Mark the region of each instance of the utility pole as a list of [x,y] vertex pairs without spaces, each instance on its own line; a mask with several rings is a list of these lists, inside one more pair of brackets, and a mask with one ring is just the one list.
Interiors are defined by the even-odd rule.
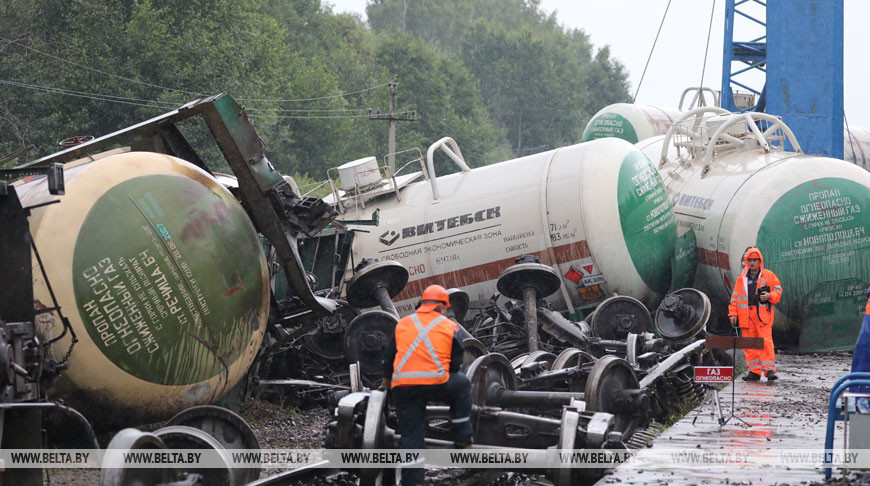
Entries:
[[396,144],[395,137],[397,121],[416,121],[416,110],[407,110],[398,117],[396,115],[396,104],[397,82],[391,82],[387,84],[390,90],[390,106],[388,114],[382,114],[380,110],[374,111],[370,108],[368,111],[370,120],[384,120],[389,121],[388,150],[387,161],[390,171],[390,175],[395,174],[395,160]]

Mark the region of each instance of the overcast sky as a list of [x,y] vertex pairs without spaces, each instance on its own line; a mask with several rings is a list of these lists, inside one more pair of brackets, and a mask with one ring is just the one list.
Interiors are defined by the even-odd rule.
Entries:
[[[624,64],[629,72],[632,96],[636,90],[668,0],[542,0],[543,10],[556,13],[560,23],[570,28],[579,28],[586,32],[595,46],[609,45],[613,56]],[[672,0],[665,22],[637,98],[637,102],[659,106],[676,107],[684,87],[699,85],[701,78],[708,28],[714,0]],[[845,0],[844,51],[844,107],[850,126],[870,127],[870,89],[865,81],[870,73],[870,64],[861,52],[870,47],[870,0]],[[721,83],[725,0],[716,0],[703,85],[719,90]],[[340,12],[355,12],[365,19],[366,0],[324,0]],[[757,78],[743,76],[742,82],[760,90],[762,82]],[[757,31],[751,28],[744,32],[738,32],[737,40],[750,40]]]

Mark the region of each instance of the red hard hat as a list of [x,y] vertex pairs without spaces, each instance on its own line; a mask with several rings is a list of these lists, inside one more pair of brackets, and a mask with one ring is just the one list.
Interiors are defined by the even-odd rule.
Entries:
[[443,303],[448,309],[450,306],[449,296],[446,289],[439,285],[431,285],[424,290],[421,299],[421,304],[436,304]]

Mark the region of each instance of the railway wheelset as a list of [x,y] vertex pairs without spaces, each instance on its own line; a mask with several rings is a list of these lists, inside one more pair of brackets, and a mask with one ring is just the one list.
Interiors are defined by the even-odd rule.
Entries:
[[[634,447],[633,435],[650,422],[652,402],[677,398],[669,392],[684,365],[702,360],[703,346],[691,344],[644,373],[645,379],[639,379],[634,367],[623,358],[612,355],[597,358],[575,348],[568,348],[551,362],[552,367],[524,380],[505,356],[497,353],[488,353],[475,359],[465,370],[472,384],[472,421],[474,432],[474,448],[562,450],[587,449],[626,449]],[[370,450],[397,448],[399,444],[395,412],[390,406],[389,393],[382,390],[369,390],[356,385],[355,390],[340,397],[327,431],[327,448]],[[453,448],[448,406],[430,403],[426,413],[426,448]],[[576,484],[593,480],[601,475],[601,469],[565,469],[542,470],[558,484]],[[363,468],[357,471],[361,485],[388,484],[395,479],[395,470]],[[526,358],[527,362],[543,363],[531,360],[550,357],[532,353]],[[550,390],[540,389],[545,381],[553,385]]]

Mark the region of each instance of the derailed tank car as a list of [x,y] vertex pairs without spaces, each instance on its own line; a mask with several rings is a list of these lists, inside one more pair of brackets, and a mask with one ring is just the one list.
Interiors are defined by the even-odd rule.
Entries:
[[648,105],[624,103],[616,103],[608,106],[597,112],[587,124],[580,141],[585,142],[602,138],[619,138],[634,143],[644,140],[648,138],[666,133],[675,120],[681,115],[681,111],[673,108],[664,108]]
[[[117,415],[125,420],[151,420],[173,414],[188,406],[210,403],[223,396],[244,375],[260,348],[269,307],[268,276],[265,258],[254,227],[236,199],[206,172],[180,159],[163,154],[132,152],[67,165],[65,174],[67,193],[63,203],[36,211],[31,219],[31,230],[58,299],[80,339],[70,359],[70,368],[48,394],[62,396],[78,409],[109,422]],[[19,188],[25,205],[39,204],[50,198],[44,178]],[[61,324],[47,312],[38,322],[38,332],[43,338],[56,335]],[[37,308],[50,306],[51,299],[44,281],[38,277],[34,298]],[[69,337],[54,343],[51,353],[61,358],[70,345]]]
[[[163,420],[187,407],[214,402],[225,396],[252,368],[255,357],[275,352],[285,340],[304,334],[300,329],[333,312],[337,302],[316,294],[300,257],[298,239],[318,234],[336,215],[321,199],[300,197],[264,156],[264,148],[241,108],[228,96],[220,95],[188,104],[172,112],[27,164],[26,168],[65,161],[66,196],[62,204],[45,206],[34,212],[29,225],[52,288],[34,271],[34,304],[38,311],[37,328],[42,338],[58,335],[61,324],[52,311],[52,289],[80,341],[71,351],[69,368],[48,393],[50,399],[62,399],[84,412],[98,428]],[[204,119],[224,157],[238,179],[232,192],[220,184],[174,124],[197,115]],[[272,268],[285,273],[289,289],[287,301],[270,306],[270,272],[264,251],[264,238],[272,249]],[[50,201],[44,178],[18,182],[25,206]],[[324,259],[333,267],[336,253],[347,253],[339,242],[344,232],[335,228],[328,238],[335,242],[327,256],[309,250],[310,267],[318,271]],[[54,343],[50,351],[59,362],[71,350],[69,336]],[[340,281],[345,259],[338,259],[342,267],[332,273]],[[281,307],[267,325],[270,309]]]
[[785,288],[774,328],[793,340],[803,352],[852,348],[863,309],[864,291],[870,282],[870,234],[870,173],[845,161],[778,150],[786,138],[799,152],[800,148],[790,130],[777,118],[763,114],[722,114],[704,117],[711,109],[698,110],[687,113],[667,136],[649,139],[636,145],[657,163],[673,205],[682,238],[697,243],[697,264],[696,287],[709,295],[720,321],[725,317],[733,285],[742,268],[741,258],[747,246],[758,246],[764,254],[764,265],[775,272]]
[[[358,218],[378,209],[382,226],[375,232],[358,234],[354,246],[355,257],[374,256],[386,260],[398,260],[410,270],[410,282],[396,300],[400,313],[409,313],[424,288],[431,283],[467,290],[473,299],[486,299],[495,293],[498,276],[521,254],[535,255],[545,264],[556,269],[562,278],[561,291],[550,298],[555,308],[573,311],[596,304],[614,292],[635,296],[649,305],[671,287],[676,231],[672,209],[659,175],[648,159],[627,142],[614,139],[598,140],[470,170],[452,139],[444,139],[429,148],[426,165],[418,172],[398,175],[383,182],[375,159],[362,160],[339,168],[343,190],[337,191],[339,211]],[[441,177],[434,176],[433,153],[442,147],[462,171]]]
[[[582,138],[583,142],[600,138],[619,138],[634,143],[640,142],[652,137],[666,135],[671,125],[686,112],[680,109],[639,104],[617,103],[605,107],[598,111],[586,125]],[[853,126],[844,127],[844,160],[855,164],[870,172],[870,129]]]

